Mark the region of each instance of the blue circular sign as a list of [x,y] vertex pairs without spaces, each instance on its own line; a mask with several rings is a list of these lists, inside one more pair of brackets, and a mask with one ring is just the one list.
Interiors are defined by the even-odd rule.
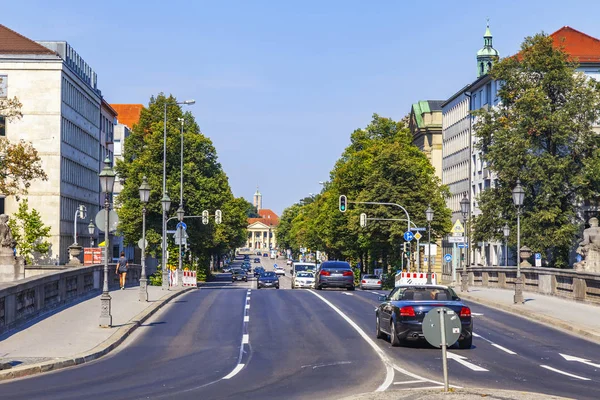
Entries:
[[446,262],[450,262],[452,259],[452,255],[450,254],[445,254],[444,259]]
[[404,233],[404,239],[405,241],[409,241],[413,240],[414,236],[414,234],[412,232],[408,231]]

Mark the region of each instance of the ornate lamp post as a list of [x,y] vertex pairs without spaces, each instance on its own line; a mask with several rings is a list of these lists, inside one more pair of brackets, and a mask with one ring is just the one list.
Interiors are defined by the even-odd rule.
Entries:
[[179,233],[179,255],[178,259],[177,282],[177,286],[181,287],[183,285],[182,278],[183,277],[182,270],[182,246],[184,234],[183,226],[182,228],[181,223],[183,221],[185,214],[184,210],[181,204],[177,210],[177,217],[180,222],[178,229]]
[[512,191],[513,202],[517,209],[517,274],[515,286],[514,304],[524,304],[523,289],[524,283],[521,274],[520,267],[521,259],[520,253],[521,249],[520,242],[520,222],[521,208],[524,202],[525,192],[521,184],[519,179],[516,185]]
[[88,232],[90,236],[91,242],[91,247],[95,246],[94,245],[94,239],[95,229],[96,227],[91,218],[88,227]]
[[[470,202],[465,192],[464,198],[460,201],[461,211],[465,227],[466,233],[468,236],[468,230],[466,229],[467,219],[470,209]],[[461,277],[461,291],[465,292],[468,291],[468,284],[467,263],[466,256],[464,261],[463,259],[463,265]],[[466,246],[465,249],[465,253],[468,254],[469,250]],[[465,244],[468,245],[468,239]]]
[[432,283],[431,274],[432,273],[431,268],[431,223],[433,219],[434,215],[434,211],[429,204],[428,207],[426,211],[425,211],[427,223],[428,223],[428,267],[427,280],[427,284],[431,284]]
[[510,234],[510,229],[507,223],[505,225],[503,228],[503,232],[505,239],[505,266],[508,266],[508,249],[507,251],[508,238]]
[[111,327],[112,323],[111,306],[111,297],[109,294],[108,275],[109,243],[109,215],[110,205],[109,196],[113,191],[116,174],[111,167],[111,161],[108,155],[104,161],[104,167],[99,176],[101,187],[101,191],[105,193],[104,211],[105,219],[104,225],[105,243],[104,266],[103,292],[100,298],[101,300],[101,313],[99,323],[100,327]]
[[148,301],[147,281],[146,272],[145,256],[146,240],[146,204],[148,203],[151,189],[149,184],[148,184],[146,176],[144,175],[142,183],[139,188],[139,192],[140,200],[143,206],[142,213],[142,235],[141,258],[141,267],[140,286],[139,301]]
[[169,290],[169,274],[167,268],[167,257],[166,228],[167,214],[170,209],[171,201],[167,191],[165,191],[161,200],[163,215],[163,227],[162,250],[162,269],[163,267],[162,276],[162,290]]

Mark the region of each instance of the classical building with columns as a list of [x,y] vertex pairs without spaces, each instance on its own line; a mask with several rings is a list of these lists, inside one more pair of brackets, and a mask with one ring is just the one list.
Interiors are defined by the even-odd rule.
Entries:
[[258,218],[248,218],[248,225],[247,229],[248,233],[248,237],[246,247],[255,250],[261,250],[276,249],[277,247],[276,233],[279,222],[279,218],[271,209],[262,209],[262,196],[257,187],[257,189],[253,199],[253,205],[255,206],[260,217]]

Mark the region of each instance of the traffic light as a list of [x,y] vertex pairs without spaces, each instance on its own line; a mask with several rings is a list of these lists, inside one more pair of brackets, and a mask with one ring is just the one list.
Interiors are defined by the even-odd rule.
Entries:
[[347,197],[344,195],[340,195],[339,200],[339,210],[342,212],[346,212],[347,208]]
[[216,210],[215,213],[215,222],[216,224],[220,224],[222,221],[222,214],[221,210]]
[[209,212],[206,210],[205,209],[202,213],[202,222],[205,226],[206,225],[208,224]]
[[366,213],[361,213],[360,216],[360,226],[362,227],[366,227],[367,225],[367,217]]

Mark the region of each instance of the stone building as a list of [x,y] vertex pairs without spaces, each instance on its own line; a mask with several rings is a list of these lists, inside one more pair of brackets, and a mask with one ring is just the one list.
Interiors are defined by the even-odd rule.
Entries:
[[[79,205],[85,205],[88,213],[88,220],[78,220],[77,227],[79,245],[90,246],[90,236],[87,228],[90,216],[95,216],[99,209],[100,189],[98,176],[103,156],[107,155],[112,158],[112,149],[107,137],[101,137],[102,115],[102,96],[97,84],[97,74],[66,41],[45,41],[35,42],[0,24],[0,75],[4,83],[4,96],[17,97],[22,104],[22,119],[7,122],[3,133],[10,141],[25,140],[31,142],[40,154],[42,166],[48,176],[48,181],[33,181],[29,191],[28,197],[30,207],[39,211],[45,224],[51,227],[50,236],[51,249],[47,257],[35,261],[39,263],[65,263],[68,259],[68,248],[74,241],[74,216]],[[18,210],[18,196],[9,196],[4,201],[4,212],[11,214]]]
[[248,237],[246,247],[255,250],[262,250],[277,249],[277,243],[276,234],[279,223],[279,218],[271,209],[262,209],[262,196],[257,187],[257,190],[253,198],[253,204],[256,208],[260,217],[256,218],[248,218],[248,228],[247,226]]
[[436,175],[441,181],[442,177],[442,107],[443,101],[437,100],[429,100],[425,101],[420,101],[412,105],[409,122],[409,128],[413,136],[413,144],[426,154],[430,162],[435,169]]

